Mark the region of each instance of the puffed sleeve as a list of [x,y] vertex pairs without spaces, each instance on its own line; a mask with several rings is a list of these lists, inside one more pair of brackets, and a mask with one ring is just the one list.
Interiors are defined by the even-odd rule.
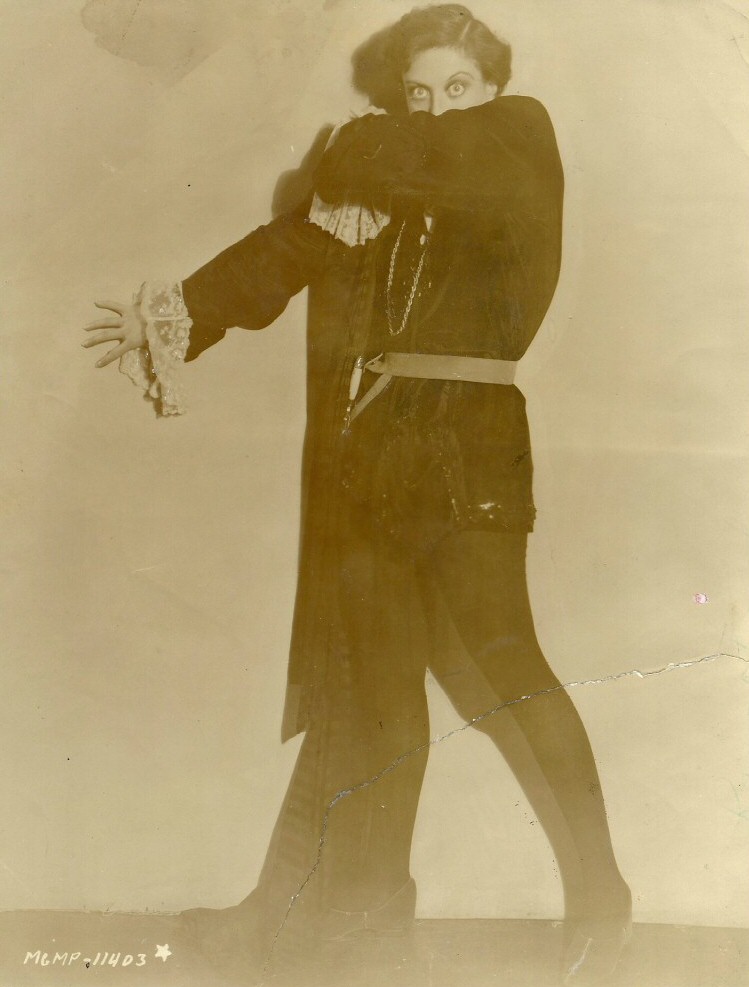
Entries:
[[326,152],[317,170],[316,189],[325,201],[333,202],[385,192],[400,197],[410,197],[443,207],[472,210],[501,201],[507,204],[539,195],[540,190],[555,195],[561,187],[562,171],[553,128],[547,112],[538,100],[525,96],[504,96],[470,109],[448,111],[438,116],[419,111],[407,117],[368,115],[352,121],[341,129],[337,139]]
[[235,326],[250,329],[261,329],[272,323],[284,310],[290,299],[318,276],[334,251],[344,249],[331,235],[307,220],[305,212],[294,212],[277,218],[267,225],[259,227],[241,240],[226,249],[182,282],[182,295],[192,323],[186,361],[191,360],[223,337],[227,329]]

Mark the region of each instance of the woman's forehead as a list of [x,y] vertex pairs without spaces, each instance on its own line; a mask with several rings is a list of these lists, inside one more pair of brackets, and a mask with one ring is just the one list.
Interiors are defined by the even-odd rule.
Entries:
[[424,81],[446,79],[459,72],[469,74],[476,78],[482,78],[482,73],[480,67],[471,57],[462,50],[450,47],[433,47],[416,53],[413,57],[409,66],[404,73],[405,81]]

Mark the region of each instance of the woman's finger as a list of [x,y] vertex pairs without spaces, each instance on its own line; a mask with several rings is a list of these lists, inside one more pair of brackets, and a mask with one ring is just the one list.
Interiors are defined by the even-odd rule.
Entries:
[[115,347],[99,360],[95,364],[96,367],[103,367],[113,362],[121,357],[126,351],[124,344],[120,344],[119,346]]
[[97,345],[103,342],[108,342],[114,340],[122,340],[122,329],[112,328],[110,329],[104,329],[84,341],[81,345],[85,348]]
[[88,332],[93,330],[111,328],[122,327],[124,321],[120,318],[113,318],[102,319],[82,327],[84,331]]
[[128,306],[122,303],[111,301],[95,301],[94,303],[96,307],[116,312],[123,317],[125,310]]

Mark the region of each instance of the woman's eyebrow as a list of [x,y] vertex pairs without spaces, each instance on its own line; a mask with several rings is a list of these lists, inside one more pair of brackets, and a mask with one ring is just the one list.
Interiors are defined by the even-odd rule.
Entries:
[[[469,70],[460,70],[451,75],[445,82],[445,85],[449,85],[454,80],[459,77],[467,77],[471,79],[475,78]],[[404,78],[404,84],[408,86],[421,87],[428,89],[432,88],[427,84],[414,79]]]

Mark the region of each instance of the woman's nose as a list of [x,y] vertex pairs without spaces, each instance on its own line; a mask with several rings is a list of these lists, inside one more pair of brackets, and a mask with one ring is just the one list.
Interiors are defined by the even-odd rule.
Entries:
[[438,92],[432,95],[430,99],[430,103],[429,112],[434,115],[440,115],[445,112],[448,107],[447,96]]

